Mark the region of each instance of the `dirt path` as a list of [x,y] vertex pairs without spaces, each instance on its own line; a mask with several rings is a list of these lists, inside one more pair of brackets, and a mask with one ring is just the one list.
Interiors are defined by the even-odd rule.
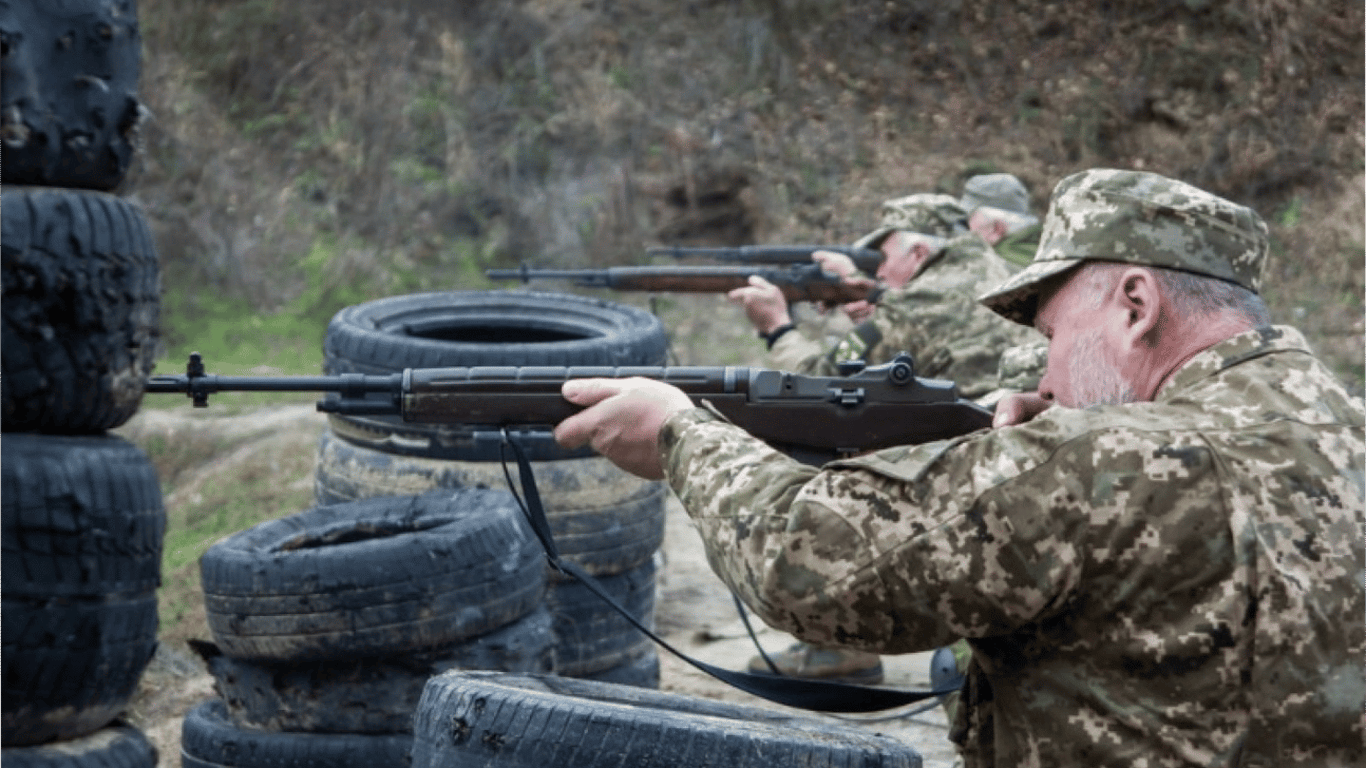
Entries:
[[[755,652],[750,638],[745,635],[726,587],[708,569],[699,539],[680,504],[671,497],[667,509],[667,530],[663,548],[664,566],[658,577],[657,624],[664,638],[677,648],[706,662],[732,669],[742,669]],[[212,676],[180,640],[164,641],[141,683],[128,715],[130,720],[148,734],[160,752],[159,768],[180,767],[180,724],[187,710],[215,695]],[[243,455],[263,451],[266,441],[289,440],[298,445],[314,444],[323,421],[309,418],[297,408],[284,408],[235,418],[213,418],[214,429],[223,429],[222,434],[260,435],[259,441],[235,445],[230,452],[185,475],[185,485],[198,485],[215,472],[235,473]],[[925,768],[951,768],[954,756],[942,710],[935,708],[916,716],[875,722],[848,722],[848,726],[894,736],[916,747],[923,755]],[[754,706],[783,709],[731,688],[661,650],[661,689]],[[131,436],[153,433],[172,440],[179,429],[205,429],[204,416],[148,411],[128,431]],[[884,658],[888,686],[920,687],[928,684],[928,653]],[[779,651],[792,641],[788,636],[764,628],[759,637],[766,650]],[[166,498],[168,509],[188,497],[181,489],[171,489]],[[282,483],[298,482],[299,478],[280,478]]]

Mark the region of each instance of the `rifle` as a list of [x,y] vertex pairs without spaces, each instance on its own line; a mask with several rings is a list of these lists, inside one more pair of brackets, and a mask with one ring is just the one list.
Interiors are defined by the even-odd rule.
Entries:
[[809,263],[813,252],[819,250],[838,252],[848,256],[860,270],[868,274],[874,274],[884,259],[883,253],[875,249],[833,245],[750,245],[735,247],[697,247],[659,246],[647,248],[647,253],[653,255],[667,255],[678,259],[694,256],[703,256],[722,262],[765,264],[800,264]]
[[914,444],[961,435],[991,425],[992,412],[959,396],[953,382],[915,377],[912,358],[904,353],[882,366],[845,365],[842,376],[810,376],[775,370],[744,367],[636,367],[560,366],[415,368],[389,374],[357,374],[270,377],[220,376],[206,373],[201,355],[192,353],[184,375],[157,375],[147,379],[146,393],[184,393],[196,407],[206,407],[211,394],[234,391],[327,393],[316,405],[320,412],[342,415],[398,415],[406,422],[462,425],[472,429],[549,428],[583,409],[562,398],[560,387],[568,379],[644,377],[672,383],[697,401],[705,401],[731,422],[800,461],[817,465],[838,457],[899,445]]
[[486,276],[493,280],[520,279],[523,283],[541,279],[569,279],[576,285],[628,291],[719,293],[747,286],[750,275],[759,275],[780,289],[789,302],[802,301],[825,302],[836,304],[860,300],[874,301],[880,290],[846,283],[840,276],[823,271],[819,264],[811,263],[783,267],[737,266],[657,267],[647,266],[576,270],[531,269],[524,264],[518,269],[496,269],[486,271]]

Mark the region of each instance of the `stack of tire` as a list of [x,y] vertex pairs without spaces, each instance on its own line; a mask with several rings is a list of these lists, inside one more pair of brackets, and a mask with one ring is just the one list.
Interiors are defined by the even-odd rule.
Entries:
[[[332,317],[324,339],[324,369],[329,373],[387,374],[408,368],[495,366],[657,366],[666,364],[669,343],[658,318],[640,309],[590,297],[521,291],[431,292],[389,297],[345,308]],[[642,625],[653,626],[659,549],[663,539],[666,486],[631,476],[588,449],[569,451],[559,447],[548,430],[514,432],[511,436],[527,452],[559,553],[597,578]],[[323,504],[442,488],[507,488],[502,434],[461,425],[406,424],[396,417],[332,415],[320,441],[314,500]],[[576,580],[552,571],[545,600],[554,620],[557,674],[646,687],[659,686],[659,660],[654,643]]]
[[0,498],[3,648],[1,760],[8,766],[115,765],[130,768],[155,765],[156,752],[143,734],[119,721],[156,646],[156,599],[166,518],[155,468],[137,447],[110,432],[137,412],[159,337],[160,267],[148,225],[139,207],[111,193],[122,182],[134,155],[142,109],[136,95],[140,70],[140,37],[134,0],[0,1],[0,166],[3,170],[0,245],[3,255],[2,333]]
[[541,550],[509,491],[464,489],[375,498],[320,507],[257,525],[214,544],[200,560],[207,620],[215,642],[195,644],[215,679],[219,697],[192,708],[182,723],[182,764],[190,768],[237,766],[396,768],[408,765],[414,712],[427,679],[449,669],[478,669],[525,673],[549,673],[554,667],[550,616],[544,605],[545,575]]

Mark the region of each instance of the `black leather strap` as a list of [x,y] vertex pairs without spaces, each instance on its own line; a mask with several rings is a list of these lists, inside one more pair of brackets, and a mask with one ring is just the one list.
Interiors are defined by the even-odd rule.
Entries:
[[962,685],[961,677],[951,680],[944,686],[930,690],[905,690],[732,671],[696,660],[676,649],[642,624],[601,587],[595,579],[575,564],[559,558],[526,452],[504,431],[504,443],[513,453],[518,466],[522,495],[518,494],[504,459],[504,475],[532,529],[542,544],[552,567],[575,578],[660,646],[695,668],[738,689],[767,700],[795,708],[832,713],[858,713],[877,712],[904,706],[952,692]]

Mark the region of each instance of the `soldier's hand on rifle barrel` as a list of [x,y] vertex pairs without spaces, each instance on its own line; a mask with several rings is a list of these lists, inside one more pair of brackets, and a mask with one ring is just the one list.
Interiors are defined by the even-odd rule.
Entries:
[[766,335],[783,326],[792,323],[786,298],[778,287],[759,275],[752,275],[748,277],[749,285],[729,291],[726,295],[728,299],[743,306],[749,320],[760,334]]
[[675,413],[694,407],[691,399],[678,388],[660,381],[633,377],[624,379],[571,379],[560,388],[563,396],[573,404],[585,406],[585,410],[562,421],[554,431],[555,440],[564,448],[577,448],[587,444],[621,469],[647,479],[656,480],[664,478],[658,447],[658,434],[664,422]]

